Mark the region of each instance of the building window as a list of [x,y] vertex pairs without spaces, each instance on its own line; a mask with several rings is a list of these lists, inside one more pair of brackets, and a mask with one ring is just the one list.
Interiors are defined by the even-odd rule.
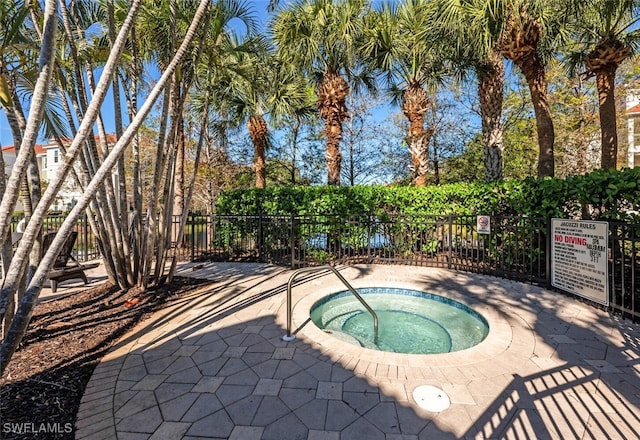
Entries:
[[54,153],[54,157],[53,161],[54,163],[58,163],[59,161],[59,150],[55,149],[53,153]]

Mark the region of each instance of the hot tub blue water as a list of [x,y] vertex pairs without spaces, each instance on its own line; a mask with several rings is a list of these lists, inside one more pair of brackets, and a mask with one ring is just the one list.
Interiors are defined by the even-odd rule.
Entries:
[[356,289],[359,293],[378,315],[379,322],[378,339],[374,341],[373,319],[371,315],[349,291],[338,292],[323,298],[315,303],[311,309],[311,320],[321,329],[346,342],[377,350],[401,353],[421,354],[454,352],[475,346],[487,336],[489,329],[487,321],[478,313],[469,307],[457,301],[438,295],[409,289],[372,287]]

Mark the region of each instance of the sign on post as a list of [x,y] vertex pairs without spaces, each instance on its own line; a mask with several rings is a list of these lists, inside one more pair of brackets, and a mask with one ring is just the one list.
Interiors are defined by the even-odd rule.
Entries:
[[606,306],[609,304],[608,280],[608,223],[595,221],[558,219],[552,219],[551,228],[552,239],[551,252],[551,284],[556,287],[570,292]]

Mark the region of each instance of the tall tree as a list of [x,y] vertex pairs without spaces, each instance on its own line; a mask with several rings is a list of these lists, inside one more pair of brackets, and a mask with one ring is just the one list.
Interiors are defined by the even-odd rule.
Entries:
[[536,118],[537,133],[539,150],[538,165],[538,177],[554,177],[554,145],[555,135],[549,102],[545,69],[546,60],[554,54],[559,43],[566,39],[566,29],[562,25],[558,11],[558,2],[542,0],[531,1],[519,0],[479,0],[481,9],[485,15],[489,10],[491,26],[496,26],[502,29],[498,43],[498,47],[503,55],[517,66],[524,76],[528,85]]
[[277,122],[280,118],[296,114],[303,119],[312,109],[307,105],[308,97],[306,86],[306,81],[298,71],[276,57],[269,47],[258,43],[255,53],[242,57],[241,64],[247,65],[243,70],[248,73],[244,77],[237,75],[231,83],[230,98],[228,102],[230,113],[236,122],[245,122],[254,148],[254,159],[256,178],[255,188],[266,188],[266,150],[271,144],[271,139],[268,121]]
[[[196,30],[200,24],[210,5],[209,0],[202,0],[182,43],[175,55],[135,118],[107,156],[86,188],[85,192],[76,205],[65,219],[27,288],[22,302],[5,338],[0,346],[0,376],[4,372],[9,360],[23,337],[32,314],[34,306],[50,268],[80,215],[89,204],[106,178],[110,176],[111,171],[150,111],[155,101],[181,60],[196,34]],[[27,226],[23,239],[16,254],[10,273],[19,256],[24,260],[24,255],[20,253],[21,249],[32,244],[35,230],[44,217],[43,212],[37,212],[41,206],[47,209],[71,164],[80,144],[84,142],[87,134],[95,119],[96,113],[101,104],[115,69],[115,63],[120,55],[138,7],[140,3],[133,0],[129,18],[120,30],[109,60],[105,65],[103,75],[96,89],[96,94],[89,107],[86,118],[83,120],[77,135],[65,156],[65,166],[45,192],[32,220]],[[47,2],[47,18],[55,14],[55,2]],[[2,289],[0,299],[4,298],[6,291],[14,288],[5,284]],[[47,46],[53,36],[48,36],[44,40]]]
[[598,104],[596,86],[592,81],[585,80],[581,75],[567,75],[567,70],[558,59],[549,63],[547,74],[550,86],[550,101],[554,116],[554,123],[557,141],[555,175],[561,178],[573,175],[589,173],[600,166],[600,150],[599,146],[600,130],[598,118]]
[[[164,94],[156,145],[156,158],[154,162],[152,191],[148,193],[146,200],[147,213],[141,245],[142,264],[142,285],[146,286],[156,282],[161,282],[171,242],[176,242],[176,236],[171,232],[172,213],[179,214],[188,210],[188,206],[184,203],[185,186],[184,169],[185,148],[188,142],[185,136],[184,121],[184,111],[191,93],[196,86],[199,75],[208,75],[205,69],[197,69],[203,59],[210,60],[210,69],[214,70],[221,65],[208,54],[226,51],[233,25],[244,25],[249,35],[255,31],[256,23],[249,3],[236,0],[224,0],[212,5],[203,25],[197,32],[196,41],[189,49],[183,62],[176,70],[173,77]],[[189,22],[197,3],[193,1],[155,0],[162,8],[163,20],[157,20],[158,11],[151,9],[146,11],[146,20],[137,27],[138,32],[145,35],[141,40],[152,42],[147,46],[154,62],[163,70],[171,58],[175,44],[186,33]]]
[[568,67],[574,73],[578,68],[586,70],[582,73],[586,78],[595,76],[599,100],[599,110],[601,134],[601,168],[616,168],[618,160],[618,146],[615,95],[615,87],[616,73],[621,63],[637,54],[640,44],[640,30],[638,26],[640,19],[640,0],[571,0],[571,7],[567,8],[567,19],[569,23],[573,40],[571,46],[572,50],[567,58]]
[[[92,2],[74,2],[60,5],[62,21],[64,32],[58,56],[57,87],[63,94],[63,101],[70,131],[66,138],[76,138],[77,130],[75,120],[82,121],[87,113],[91,94],[96,93],[95,69],[104,64],[113,45],[115,36],[93,35],[89,30],[97,23],[104,24],[105,30],[114,27],[112,16],[103,5]],[[118,195],[123,177],[121,173],[113,179],[109,179],[97,193],[88,219],[93,231],[99,238],[104,263],[110,278],[121,287],[126,287],[132,284],[132,275],[128,261],[128,237],[126,225],[126,210],[121,202],[122,194]],[[98,129],[98,136],[89,135],[81,145],[78,157],[79,167],[71,167],[70,174],[75,180],[77,187],[81,190],[86,186],[110,147],[101,111],[96,113],[96,125]],[[58,136],[54,136],[62,152],[66,151],[68,142]],[[119,100],[114,98],[115,107],[111,110],[116,114],[120,113]],[[109,10],[114,8],[111,0],[107,4]]]
[[411,155],[412,163],[413,183],[418,186],[426,186],[428,174],[432,171],[429,149],[433,128],[425,128],[425,116],[431,109],[431,103],[427,91],[427,87],[435,88],[445,75],[445,47],[437,44],[437,40],[431,37],[434,33],[424,30],[429,28],[432,9],[429,0],[410,0],[397,6],[393,3],[386,3],[377,11],[367,16],[366,37],[362,46],[363,56],[377,68],[382,70],[388,92],[395,102],[400,104],[401,110],[409,122],[409,130],[406,140]]
[[[363,17],[368,8],[368,2],[361,0],[299,0],[280,12],[272,24],[272,32],[281,58],[299,67],[308,75],[316,79],[317,104],[319,113],[325,122],[327,174],[327,182],[331,185],[339,185],[342,156],[340,149],[340,142],[342,138],[342,125],[348,116],[346,105],[346,98],[350,92],[350,85],[358,76],[359,70],[362,66],[357,53],[357,43],[362,35]],[[366,74],[359,78],[367,79]]]
[[490,181],[503,179],[504,165],[503,123],[502,119],[504,79],[505,70],[503,58],[497,47],[498,30],[487,22],[485,12],[471,1],[447,0],[437,0],[429,29],[440,41],[444,41],[450,48],[449,55],[453,66],[463,80],[470,68],[475,74],[482,126],[482,139],[484,158],[485,180]]
[[[55,42],[57,23],[57,9],[56,2],[49,0],[45,5],[43,40],[38,61],[38,72],[33,95],[31,101],[30,112],[17,156],[0,203],[0,237],[5,238],[9,230],[11,219],[19,194],[20,185],[24,178],[34,152],[34,148],[43,116],[50,83],[54,67]],[[0,296],[0,310],[2,310],[2,296]]]

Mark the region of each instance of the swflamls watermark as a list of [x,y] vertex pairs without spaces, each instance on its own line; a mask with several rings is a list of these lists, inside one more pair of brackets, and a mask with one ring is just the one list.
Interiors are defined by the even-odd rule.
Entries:
[[73,430],[73,423],[41,422],[42,423],[33,422],[6,422],[1,424],[1,431],[6,434],[8,433],[15,434],[52,434],[71,433]]

